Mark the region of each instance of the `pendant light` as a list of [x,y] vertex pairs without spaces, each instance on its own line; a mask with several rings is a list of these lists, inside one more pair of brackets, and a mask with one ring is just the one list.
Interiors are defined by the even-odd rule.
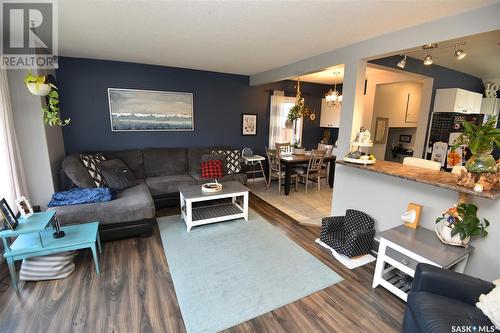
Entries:
[[336,79],[340,72],[334,72],[335,78],[335,80],[333,90],[331,89],[325,94],[325,98],[328,105],[335,106],[336,106],[342,102],[342,95],[337,91],[336,86]]

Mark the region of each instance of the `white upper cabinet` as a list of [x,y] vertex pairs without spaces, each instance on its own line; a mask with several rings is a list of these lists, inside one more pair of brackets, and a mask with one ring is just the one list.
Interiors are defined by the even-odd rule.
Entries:
[[437,89],[436,92],[433,112],[446,112],[471,113],[478,114],[481,112],[482,94],[457,88],[449,88],[445,89]]
[[493,97],[489,97],[491,98],[483,98],[482,100],[480,113],[482,114],[491,115],[497,116],[499,114],[500,104],[500,99]]
[[339,127],[340,122],[340,118],[341,104],[334,106],[330,105],[327,103],[325,98],[322,99],[321,108],[320,123],[320,127],[337,128]]

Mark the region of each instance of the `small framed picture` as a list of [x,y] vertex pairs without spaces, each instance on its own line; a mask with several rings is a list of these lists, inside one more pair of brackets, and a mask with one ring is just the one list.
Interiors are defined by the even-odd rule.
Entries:
[[15,200],[17,206],[20,213],[23,218],[27,218],[33,215],[33,211],[32,207],[27,199],[23,196]]
[[402,143],[411,143],[412,135],[401,134],[399,137],[399,141]]
[[6,229],[15,230],[18,224],[18,221],[5,199],[0,200],[0,211],[1,217],[5,220],[4,223],[4,228],[2,229]]
[[257,135],[257,114],[242,114],[242,135],[247,136],[253,136]]

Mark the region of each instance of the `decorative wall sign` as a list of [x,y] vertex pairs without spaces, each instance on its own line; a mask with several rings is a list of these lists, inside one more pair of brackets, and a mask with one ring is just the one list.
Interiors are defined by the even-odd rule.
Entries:
[[161,91],[109,88],[108,93],[110,113],[111,127],[112,131],[194,131],[193,98],[193,93],[186,93]]
[[254,136],[257,134],[257,114],[242,114],[242,135],[249,136],[247,135]]
[[377,117],[376,119],[374,143],[386,143],[388,131],[389,123],[389,118],[387,118]]

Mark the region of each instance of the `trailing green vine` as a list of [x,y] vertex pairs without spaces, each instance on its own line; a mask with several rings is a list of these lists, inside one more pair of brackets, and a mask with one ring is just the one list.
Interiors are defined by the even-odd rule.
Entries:
[[47,95],[47,106],[42,108],[44,123],[50,126],[59,126],[63,127],[69,124],[71,120],[70,118],[63,120],[60,118],[59,95],[58,88],[54,84],[47,82],[45,76],[36,76],[28,73],[23,82],[28,86],[28,84],[33,83],[35,84],[37,89],[39,89],[41,85],[46,84],[50,86],[50,91]]

